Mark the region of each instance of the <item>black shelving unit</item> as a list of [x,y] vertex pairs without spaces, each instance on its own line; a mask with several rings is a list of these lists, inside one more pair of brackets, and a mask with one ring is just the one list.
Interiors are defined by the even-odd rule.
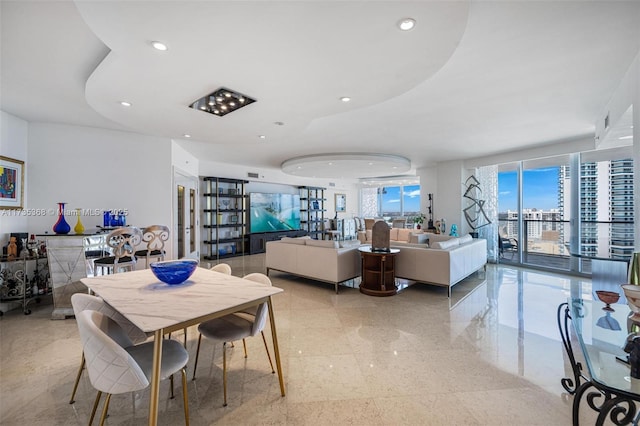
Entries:
[[245,186],[249,181],[226,178],[214,177],[203,177],[204,186],[203,197],[203,229],[205,237],[203,241],[204,249],[204,260],[218,260],[222,258],[244,255],[247,251],[248,241],[246,224],[247,196],[245,192]]
[[299,186],[300,196],[301,222],[301,227],[311,238],[318,239],[323,239],[325,216],[325,204],[326,200],[324,196],[324,192],[327,188],[304,186]]

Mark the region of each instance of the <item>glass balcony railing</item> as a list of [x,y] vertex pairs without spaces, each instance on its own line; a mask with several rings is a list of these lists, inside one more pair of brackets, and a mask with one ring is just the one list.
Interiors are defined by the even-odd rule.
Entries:
[[502,236],[516,241],[517,249],[510,248],[510,253],[500,253],[500,263],[515,263],[556,270],[591,273],[591,258],[618,260],[629,260],[634,252],[634,223],[626,221],[580,221],[580,234],[578,248],[574,254],[570,251],[571,242],[573,237],[569,221],[559,220],[536,220],[524,219],[521,234],[517,232],[517,219],[499,219],[499,227]]

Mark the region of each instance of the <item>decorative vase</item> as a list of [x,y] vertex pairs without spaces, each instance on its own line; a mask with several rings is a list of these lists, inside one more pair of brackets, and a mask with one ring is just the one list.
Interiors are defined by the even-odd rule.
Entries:
[[640,285],[640,252],[634,252],[631,259],[629,268],[628,279],[628,283],[635,285]]
[[69,234],[71,227],[66,221],[64,215],[64,207],[66,203],[58,203],[58,219],[52,229],[57,234]]
[[77,234],[83,234],[85,229],[81,221],[81,210],[80,208],[76,208],[77,218],[77,222],[74,228],[74,232]]

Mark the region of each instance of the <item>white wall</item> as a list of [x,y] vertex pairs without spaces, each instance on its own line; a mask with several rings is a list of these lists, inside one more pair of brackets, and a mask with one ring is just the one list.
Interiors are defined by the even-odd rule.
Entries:
[[[80,208],[96,210],[100,214],[81,218],[87,231],[102,224],[102,209],[128,209],[127,224],[142,227],[152,224],[170,224],[172,207],[172,182],[171,141],[167,139],[125,132],[57,124],[31,123],[29,127],[27,172],[30,183],[26,199],[29,207],[43,209],[56,208],[58,202],[66,202],[69,209]],[[29,233],[52,233],[51,229],[56,220],[55,215],[29,218]],[[67,217],[67,221],[73,229],[75,217]]]
[[437,164],[437,190],[434,196],[434,210],[435,208],[434,222],[443,218],[446,220],[446,233],[448,234],[452,224],[457,224],[460,233],[461,227],[465,222],[462,210],[463,183],[466,178],[465,174],[464,163],[461,161],[450,161]]
[[[28,174],[29,162],[27,156],[28,128],[28,123],[21,119],[0,110],[0,155],[25,162],[24,191],[23,203],[25,208],[29,206],[26,197],[29,186],[29,172]],[[28,231],[28,219],[18,210],[0,210],[0,247],[7,247],[10,232],[24,232]]]

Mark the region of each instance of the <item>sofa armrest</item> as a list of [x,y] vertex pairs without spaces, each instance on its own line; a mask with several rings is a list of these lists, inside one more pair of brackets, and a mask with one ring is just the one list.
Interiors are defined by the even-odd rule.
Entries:
[[429,241],[429,234],[423,233],[411,233],[409,243],[416,244],[427,244]]

